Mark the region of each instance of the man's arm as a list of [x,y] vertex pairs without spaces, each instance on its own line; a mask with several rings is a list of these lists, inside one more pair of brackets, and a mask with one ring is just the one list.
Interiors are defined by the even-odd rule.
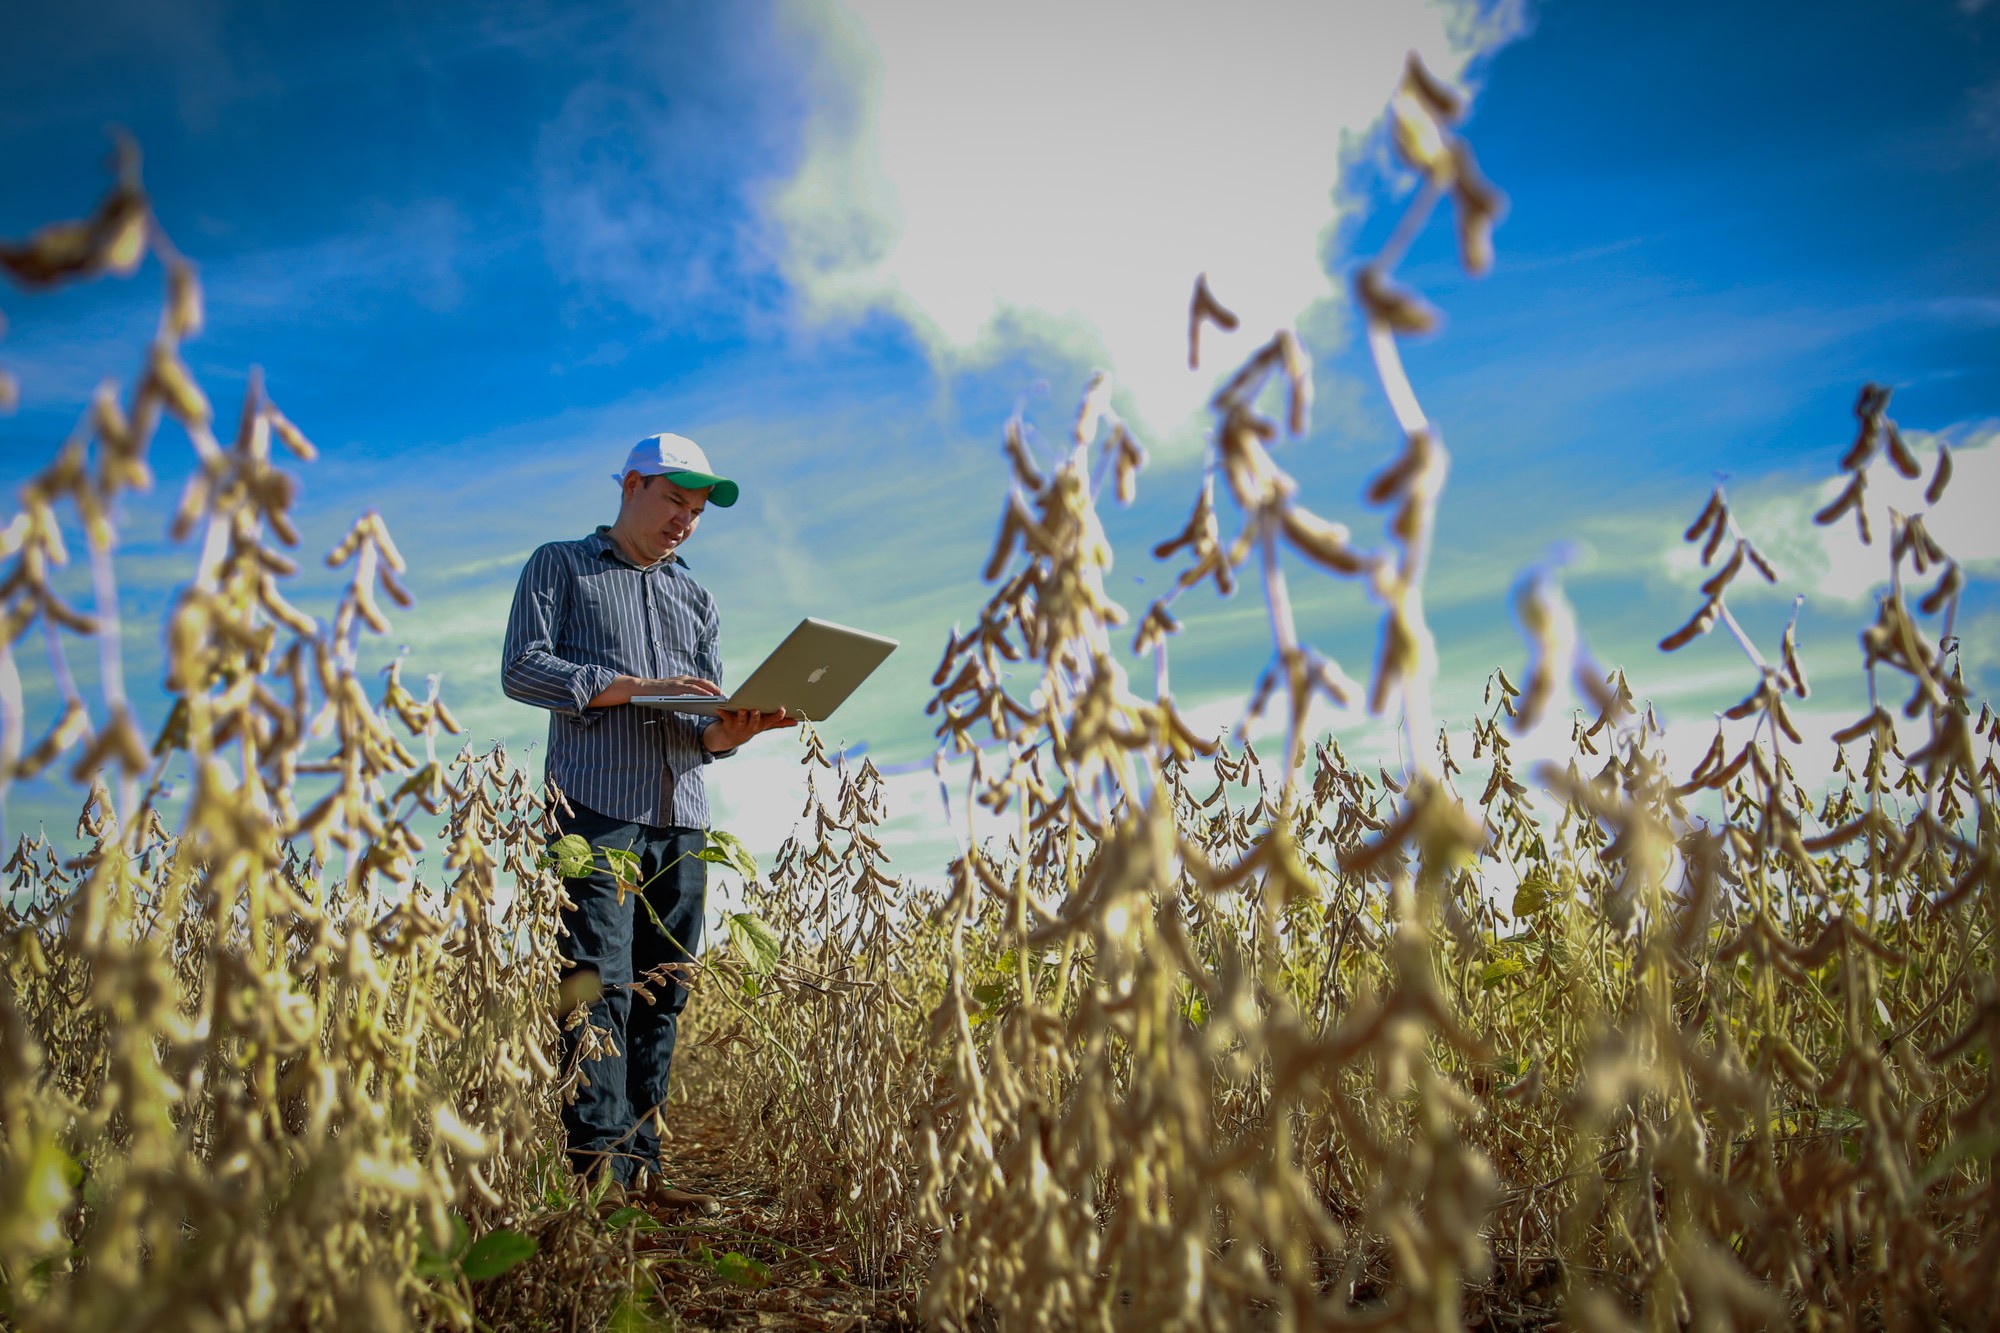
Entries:
[[521,574],[509,618],[503,651],[502,680],[504,694],[516,701],[567,714],[580,723],[594,722],[599,715],[586,711],[629,699],[634,689],[628,685],[617,698],[620,675],[606,667],[568,662],[554,652],[567,613],[572,592],[570,574],[560,554],[551,546],[543,546],[530,557]]

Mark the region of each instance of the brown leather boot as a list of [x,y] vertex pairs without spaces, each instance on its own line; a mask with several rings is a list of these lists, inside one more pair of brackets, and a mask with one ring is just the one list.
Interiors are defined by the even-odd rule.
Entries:
[[643,1172],[628,1193],[631,1200],[672,1212],[692,1212],[704,1217],[716,1217],[722,1212],[720,1203],[713,1196],[677,1188],[669,1184],[662,1178],[649,1172]]

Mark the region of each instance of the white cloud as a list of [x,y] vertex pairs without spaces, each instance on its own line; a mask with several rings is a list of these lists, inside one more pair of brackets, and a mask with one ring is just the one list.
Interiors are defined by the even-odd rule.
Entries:
[[824,112],[810,124],[801,168],[771,205],[785,242],[785,269],[811,316],[839,319],[884,306],[908,318],[942,364],[977,363],[1033,339],[1112,366],[1155,428],[1171,428],[1196,406],[1207,383],[1185,371],[1185,312],[1194,276],[1205,270],[1217,295],[1243,317],[1242,350],[1334,294],[1319,255],[1338,214],[1333,188],[1348,139],[1376,122],[1412,48],[1447,79],[1520,30],[1514,8],[1376,0],[1333,6],[1277,0],[1221,8],[1187,1],[1073,5],[1047,0],[979,7],[852,0],[814,15],[830,54],[858,91],[845,113]]
[[[1904,478],[1880,456],[1867,469],[1866,496],[1872,543],[1862,544],[1852,512],[1826,527],[1813,524],[1812,516],[1839,495],[1846,483],[1845,473],[1830,477],[1812,489],[1796,487],[1790,492],[1734,506],[1738,522],[1755,545],[1777,565],[1786,597],[1797,591],[1850,604],[1861,602],[1889,583],[1889,514],[1922,515],[1926,528],[1940,546],[1971,574],[1990,573],[2000,567],[2000,526],[1993,523],[1994,502],[2000,495],[2000,425],[1990,423],[1938,433],[1904,432],[1922,471],[1916,479]],[[1939,442],[1949,442],[1954,463],[1950,485],[1935,507],[1923,495],[1933,476]],[[1683,579],[1700,563],[1698,549],[1676,541],[1667,563]],[[1737,588],[1761,587],[1761,579],[1739,578]]]

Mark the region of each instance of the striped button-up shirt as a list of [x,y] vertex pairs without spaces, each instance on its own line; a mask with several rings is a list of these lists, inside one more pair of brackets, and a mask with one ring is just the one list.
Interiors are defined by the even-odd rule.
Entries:
[[571,802],[613,818],[661,827],[707,828],[709,809],[700,767],[715,758],[700,742],[709,718],[640,705],[588,706],[619,674],[649,679],[694,675],[720,684],[719,619],[714,601],[676,555],[642,569],[629,563],[602,527],[583,539],[549,543],[534,551],[523,569],[511,610],[503,652],[502,687],[510,698],[551,711],[546,776]]

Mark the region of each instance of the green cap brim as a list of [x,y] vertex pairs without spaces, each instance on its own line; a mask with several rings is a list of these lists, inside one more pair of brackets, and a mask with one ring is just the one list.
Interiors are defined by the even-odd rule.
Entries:
[[668,480],[688,488],[711,488],[709,502],[719,507],[731,507],[736,503],[740,493],[738,484],[730,480],[704,473],[689,471],[675,471],[664,474]]

